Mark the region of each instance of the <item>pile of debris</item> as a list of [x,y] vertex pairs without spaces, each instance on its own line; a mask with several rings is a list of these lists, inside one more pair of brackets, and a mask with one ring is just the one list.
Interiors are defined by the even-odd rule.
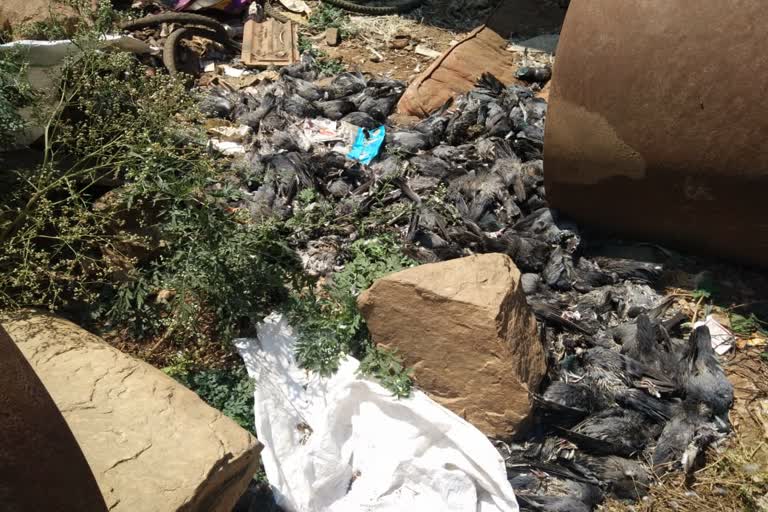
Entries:
[[282,69],[279,79],[235,92],[222,87],[208,89],[200,105],[215,133],[228,133],[239,154],[232,183],[242,194],[227,205],[259,221],[266,218],[303,219],[289,240],[301,252],[308,271],[328,277],[344,260],[344,248],[358,238],[361,230],[397,232],[407,253],[420,262],[442,261],[472,254],[498,252],[508,254],[523,273],[522,286],[540,323],[540,333],[549,353],[549,384],[538,399],[537,424],[524,444],[496,443],[507,460],[509,477],[524,507],[535,510],[590,510],[607,495],[636,499],[645,494],[653,476],[672,468],[694,469],[705,448],[731,430],[727,418],[734,392],[718,363],[707,327],[697,327],[684,342],[682,330],[686,317],[674,311],[673,302],[654,291],[669,254],[661,249],[584,240],[577,227],[548,208],[543,183],[542,146],[547,105],[529,86],[505,86],[489,74],[482,76],[475,89],[416,124],[405,128],[386,124],[405,86],[401,82],[348,73],[320,81],[312,59],[305,55],[301,63]]

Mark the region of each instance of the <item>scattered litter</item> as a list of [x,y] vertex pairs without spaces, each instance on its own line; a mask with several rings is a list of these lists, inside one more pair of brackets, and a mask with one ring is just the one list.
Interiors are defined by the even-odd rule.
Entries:
[[441,53],[435,50],[423,45],[417,45],[415,48],[415,53],[433,59],[440,57]]
[[736,345],[739,350],[742,350],[748,347],[763,347],[768,345],[768,338],[758,336],[754,336],[748,339],[740,338],[736,341]]
[[367,49],[373,54],[371,58],[369,59],[373,62],[382,62],[385,60],[383,55],[375,49],[370,47]]
[[693,327],[695,328],[705,326],[709,329],[712,343],[712,347],[718,355],[722,355],[732,350],[735,338],[732,333],[710,315],[708,315],[704,321],[696,322]]
[[343,359],[336,374],[328,378],[307,372],[296,365],[294,355],[295,337],[289,325],[281,316],[273,314],[258,327],[258,339],[238,339],[235,343],[251,377],[259,384],[254,392],[256,429],[263,444],[262,460],[278,505],[290,512],[302,512],[332,510],[336,512],[400,512],[406,510],[445,511],[515,512],[519,510],[502,458],[487,438],[469,423],[441,406],[418,390],[408,399],[398,399],[378,384],[358,376],[358,361],[349,356]]
[[320,118],[314,119],[305,119],[302,125],[303,132],[313,144],[322,144],[332,142],[343,141],[344,137],[339,130],[339,123],[331,120]]
[[249,126],[223,126],[213,127],[207,130],[221,140],[231,142],[243,142],[253,134],[253,130]]
[[383,126],[370,130],[365,129],[344,121],[339,122],[321,118],[315,119],[305,119],[301,130],[304,136],[314,145],[336,142],[332,150],[367,165],[378,155],[386,136],[386,128]]
[[349,158],[359,161],[364,164],[370,164],[373,159],[377,156],[385,139],[386,133],[386,128],[382,126],[374,130],[369,131],[358,127],[356,136],[351,149],[346,155]]
[[227,141],[223,141],[215,138],[210,140],[211,146],[222,154],[227,156],[231,156],[242,155],[246,153],[245,147],[241,144],[237,142]]
[[311,14],[311,9],[305,1],[301,0],[279,0],[281,5],[282,5],[289,11],[301,14],[304,13],[308,15]]
[[244,76],[253,74],[253,72],[239,68],[236,68],[228,65],[218,66],[218,70],[222,71],[225,76],[238,78]]

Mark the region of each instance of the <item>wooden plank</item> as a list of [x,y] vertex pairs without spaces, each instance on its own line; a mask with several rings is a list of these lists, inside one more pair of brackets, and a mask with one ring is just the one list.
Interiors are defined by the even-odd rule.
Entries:
[[284,23],[271,19],[260,22],[249,20],[245,23],[242,51],[242,60],[245,65],[255,67],[284,66],[299,62],[298,33],[296,22],[290,21]]

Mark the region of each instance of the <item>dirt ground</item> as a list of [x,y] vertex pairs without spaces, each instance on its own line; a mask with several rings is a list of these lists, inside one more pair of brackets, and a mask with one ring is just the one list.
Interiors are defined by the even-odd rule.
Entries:
[[[564,11],[553,0],[506,0],[501,7],[496,0],[454,0],[450,1],[426,0],[421,8],[401,15],[383,16],[363,16],[349,15],[349,34],[344,37],[340,45],[335,47],[327,45],[322,33],[311,37],[313,44],[333,58],[339,59],[351,70],[383,75],[409,82],[428,67],[437,56],[457,43],[472,30],[485,23],[497,7],[504,14],[502,23],[498,31],[510,36],[520,38],[558,31],[563,21]],[[308,0],[308,5],[312,8],[319,7],[319,2]],[[433,56],[423,55],[422,50],[435,52]],[[491,20],[491,26],[499,25],[498,21]],[[301,17],[289,16],[301,23]]]

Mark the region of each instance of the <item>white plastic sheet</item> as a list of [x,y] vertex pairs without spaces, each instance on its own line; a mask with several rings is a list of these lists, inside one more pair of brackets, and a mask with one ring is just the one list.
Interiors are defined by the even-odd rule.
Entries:
[[295,338],[289,324],[278,315],[272,315],[259,327],[258,338],[238,339],[236,344],[251,377],[255,379],[255,422],[260,441],[265,445],[262,460],[279,505],[292,512],[422,512],[518,512],[518,506],[501,457],[486,437],[473,426],[417,390],[407,399],[397,399],[377,383],[360,377],[357,373],[359,362],[351,357],[344,358],[339,370],[333,377],[323,378],[298,368],[293,358]]

